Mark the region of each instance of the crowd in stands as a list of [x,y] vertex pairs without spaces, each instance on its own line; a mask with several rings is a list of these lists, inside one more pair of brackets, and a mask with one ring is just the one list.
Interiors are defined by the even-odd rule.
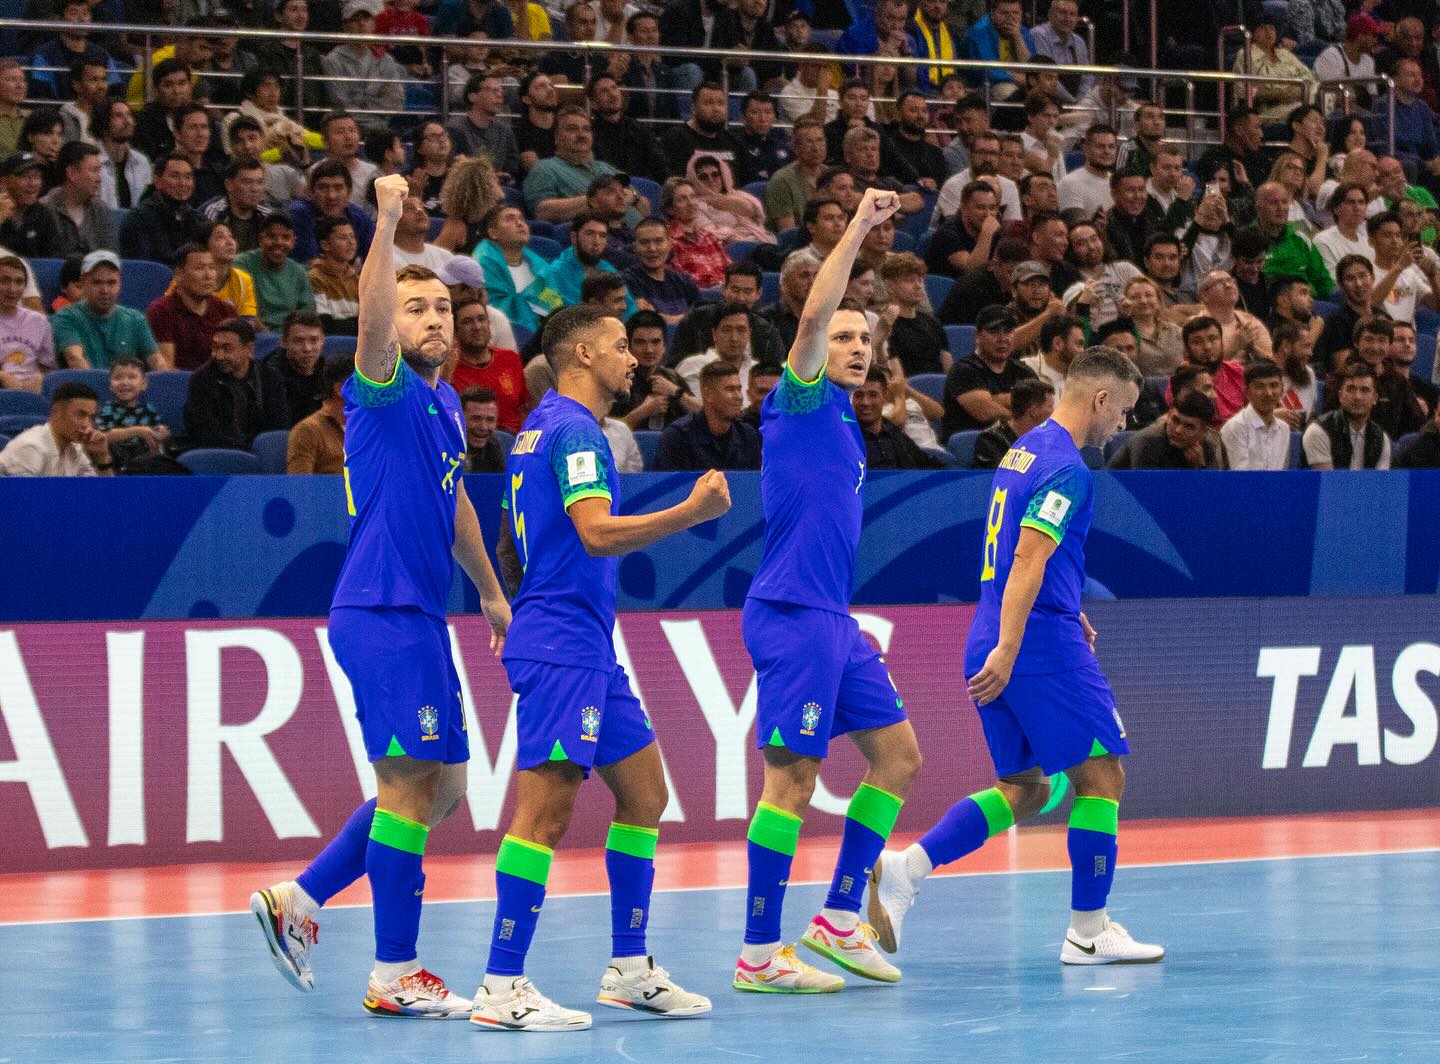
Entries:
[[[12,34],[0,68],[0,435],[0,474],[182,473],[195,450],[247,451],[280,433],[287,472],[338,473],[343,461],[344,383],[352,369],[360,268],[373,238],[373,180],[401,172],[412,189],[395,237],[397,266],[424,265],[452,288],[456,344],[445,375],[462,395],[472,472],[502,470],[508,443],[555,378],[539,349],[544,322],[558,307],[590,301],[624,320],[638,365],[634,388],[604,422],[620,470],[758,469],[760,405],[780,376],[812,282],[866,188],[896,191],[902,211],[865,238],[847,292],[868,308],[876,363],[853,403],[871,468],[994,467],[1017,437],[1048,418],[1074,356],[1100,342],[1129,354],[1147,380],[1124,435],[1090,461],[1116,468],[1351,469],[1440,464],[1440,399],[1433,378],[1440,319],[1440,99],[1440,21],[1427,3],[1323,0],[1241,5],[1252,36],[1231,69],[1295,81],[1256,84],[1215,123],[1176,114],[1176,98],[1145,98],[1131,59],[1078,33],[1082,13],[1106,32],[1119,5],[1043,0],[1034,26],[1020,0],[675,0],[652,6],[617,0],[237,0],[235,6],[148,0],[31,0],[27,15],[72,23],[71,32]],[[1191,42],[1216,39],[1190,5],[1162,4],[1161,53],[1171,65],[1206,66]],[[233,36],[242,28],[447,38],[432,45]],[[179,23],[215,34],[177,35],[146,57],[141,39],[105,29],[118,21]],[[632,52],[627,47],[745,49],[747,60]],[[1304,83],[1355,78],[1347,111],[1332,87],[1315,96]],[[151,402],[154,384],[179,379],[183,401]],[[850,64],[854,56],[917,57],[927,65]],[[1110,73],[1074,75],[1047,66],[1112,63]],[[589,56],[565,45],[591,39],[618,46]],[[546,51],[506,48],[510,41],[555,41]]]

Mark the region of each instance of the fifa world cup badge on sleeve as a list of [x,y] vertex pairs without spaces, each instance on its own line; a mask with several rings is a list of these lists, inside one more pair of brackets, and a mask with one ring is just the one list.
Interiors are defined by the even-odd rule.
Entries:
[[1071,501],[1057,492],[1051,491],[1046,496],[1038,512],[1038,516],[1043,520],[1052,523],[1059,523],[1071,505]]
[[568,473],[569,482],[573,485],[595,482],[598,478],[598,470],[595,451],[585,451],[567,455]]

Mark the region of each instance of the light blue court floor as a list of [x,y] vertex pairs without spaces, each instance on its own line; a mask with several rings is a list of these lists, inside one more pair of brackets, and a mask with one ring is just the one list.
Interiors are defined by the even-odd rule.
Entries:
[[[1045,1062],[1108,1060],[1159,1062],[1440,1062],[1440,852],[1401,854],[1120,869],[1112,912],[1140,938],[1168,945],[1168,960],[1153,966],[1065,968],[1057,960],[1068,912],[1068,872],[954,877],[930,881],[905,928],[904,981],[897,987],[852,983],[842,994],[799,998],[737,994],[728,986],[741,928],[742,892],[710,890],[660,894],[654,905],[650,939],[658,957],[686,986],[714,997],[717,1009],[707,1020],[659,1021],[597,1007],[592,1031],[576,1034],[494,1034],[461,1023],[374,1019],[360,1009],[372,942],[369,909],[326,911],[316,957],[318,990],[301,996],[274,972],[250,914],[0,927],[8,999],[0,1017],[0,1062],[219,1061],[307,1062],[588,1061],[622,1062],[885,1061]],[[608,952],[609,903],[601,896],[549,901],[534,947],[530,974],[545,992],[574,1007],[592,1001]],[[421,940],[421,960],[467,994],[480,979],[493,906],[481,902],[427,906]],[[786,929],[797,936],[824,896],[819,886],[791,889]]]

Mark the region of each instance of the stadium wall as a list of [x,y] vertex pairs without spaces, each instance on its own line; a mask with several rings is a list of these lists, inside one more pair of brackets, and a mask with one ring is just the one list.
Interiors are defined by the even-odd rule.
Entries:
[[[324,616],[347,542],[340,478],[284,477],[191,477],[94,480],[0,479],[0,622]],[[1091,597],[1122,599],[1275,595],[1434,594],[1440,585],[1440,471],[1360,473],[1126,472],[1097,476],[1096,522],[1087,547]],[[870,606],[973,601],[977,598],[981,533],[991,475],[984,473],[876,473],[865,484],[866,522],[857,569],[855,603]],[[757,473],[731,473],[733,508],[726,516],[621,560],[618,603],[623,610],[738,608],[761,555],[763,528]],[[694,474],[640,474],[623,477],[628,512],[650,510],[676,502],[690,490]],[[503,477],[467,476],[467,488],[493,545]],[[452,612],[475,609],[474,592],[457,572],[450,603]]]
[[[233,860],[302,860],[337,827],[373,785],[353,719],[349,688],[327,648],[323,618],[18,625],[0,628],[0,805],[7,813],[0,872]],[[1111,677],[1136,755],[1128,764],[1127,817],[1226,816],[1440,805],[1436,749],[1440,667],[1433,598],[1413,597],[1138,600],[1093,604],[1102,665]],[[673,798],[662,831],[667,840],[739,839],[761,781],[753,744],[754,682],[735,610],[624,613],[617,628],[617,646],[661,737]],[[899,828],[921,830],[955,798],[985,784],[990,772],[976,716],[965,696],[960,650],[974,609],[964,604],[857,609],[861,625],[883,650],[917,727],[927,764]],[[484,621],[462,616],[453,625],[472,741],[469,800],[430,842],[435,854],[493,850],[508,809],[515,746],[513,706],[501,666],[488,654]],[[825,769],[806,833],[834,834],[862,767],[843,740]],[[598,845],[612,806],[597,780],[583,788],[569,845]]]

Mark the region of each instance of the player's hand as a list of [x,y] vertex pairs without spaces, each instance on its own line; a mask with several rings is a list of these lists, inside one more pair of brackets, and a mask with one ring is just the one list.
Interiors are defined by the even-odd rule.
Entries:
[[856,214],[856,220],[860,222],[864,231],[868,232],[895,214],[900,209],[900,199],[897,193],[871,188],[865,192]]
[[481,608],[491,628],[490,646],[495,656],[499,657],[503,649],[511,619],[510,605],[502,595],[494,598],[481,598]]
[[997,699],[1008,684],[1014,663],[1014,654],[997,646],[988,656],[981,670],[968,680],[968,693],[976,705],[985,705]]
[[1097,637],[1097,633],[1085,613],[1082,611],[1079,616],[1084,636],[1093,655]]
[[731,505],[728,483],[724,473],[718,470],[709,470],[698,478],[687,501],[695,517],[696,524],[716,519],[726,513]]
[[391,174],[378,178],[375,183],[375,190],[378,218],[394,223],[398,221],[403,211],[405,200],[410,194],[410,185],[406,176],[401,174]]

